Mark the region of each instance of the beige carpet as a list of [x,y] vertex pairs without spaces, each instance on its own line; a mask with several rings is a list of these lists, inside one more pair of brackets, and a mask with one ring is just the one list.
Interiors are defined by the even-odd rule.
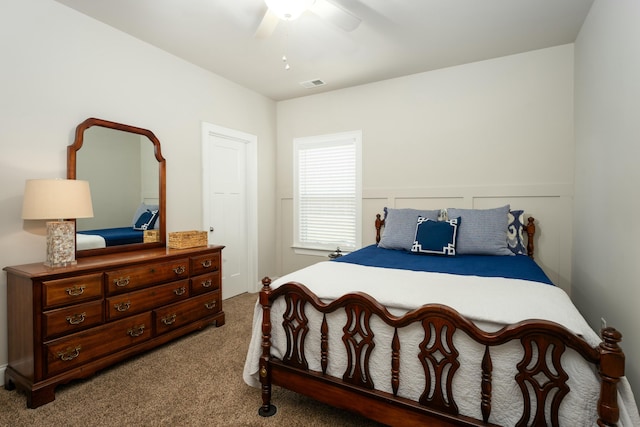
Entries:
[[223,301],[227,324],[219,328],[211,327],[112,367],[87,380],[74,382],[57,388],[55,401],[35,409],[27,409],[25,394],[0,388],[0,426],[7,426],[273,426],[370,426],[379,425],[361,417],[330,407],[289,391],[274,387],[272,401],[278,408],[277,414],[270,418],[262,418],[257,413],[261,400],[259,389],[247,386],[242,379],[242,372],[249,342],[253,309],[258,294],[245,294]]

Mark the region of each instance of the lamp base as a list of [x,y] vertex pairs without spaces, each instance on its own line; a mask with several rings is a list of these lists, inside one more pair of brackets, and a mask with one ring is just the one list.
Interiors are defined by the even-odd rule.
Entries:
[[75,221],[61,221],[49,221],[46,223],[47,233],[47,249],[45,265],[49,267],[63,267],[76,264],[75,253]]

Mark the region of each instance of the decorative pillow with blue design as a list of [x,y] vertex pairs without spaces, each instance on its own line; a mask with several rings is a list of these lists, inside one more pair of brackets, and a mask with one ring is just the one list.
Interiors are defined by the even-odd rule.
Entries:
[[153,229],[158,215],[158,210],[147,210],[141,214],[135,223],[133,229],[136,230],[149,230]]
[[[142,214],[148,210],[153,212],[155,210],[159,212],[159,205],[151,204],[147,204],[143,202],[138,206],[133,216],[131,224],[134,229],[138,221]],[[156,220],[160,217],[158,213],[154,222],[153,229],[159,229],[159,222]]]
[[524,240],[524,210],[513,210],[508,213],[507,245],[508,247],[515,255],[527,255],[527,249]]
[[414,242],[411,248],[411,252],[422,254],[429,254],[451,256],[455,256],[458,230],[461,221],[460,217],[455,218],[444,221],[437,221],[429,218],[419,217],[417,223]]

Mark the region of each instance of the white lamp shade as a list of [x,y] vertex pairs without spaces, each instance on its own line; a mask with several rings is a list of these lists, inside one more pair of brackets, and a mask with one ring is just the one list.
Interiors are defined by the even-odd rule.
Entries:
[[264,0],[270,10],[279,18],[285,20],[292,20],[296,19],[306,10],[313,5],[315,0]]
[[90,192],[89,182],[81,180],[55,179],[35,179],[26,181],[23,205],[22,218],[30,220],[43,219],[69,219],[93,217],[93,211]]

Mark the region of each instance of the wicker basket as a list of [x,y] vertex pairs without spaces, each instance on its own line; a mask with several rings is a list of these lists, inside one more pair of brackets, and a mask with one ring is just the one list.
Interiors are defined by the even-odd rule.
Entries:
[[202,231],[192,230],[193,231],[170,232],[168,238],[168,247],[175,249],[183,249],[196,247],[203,246],[207,246],[208,242],[208,237],[206,231]]
[[143,235],[143,242],[146,243],[160,242],[160,237],[159,230],[144,230]]

